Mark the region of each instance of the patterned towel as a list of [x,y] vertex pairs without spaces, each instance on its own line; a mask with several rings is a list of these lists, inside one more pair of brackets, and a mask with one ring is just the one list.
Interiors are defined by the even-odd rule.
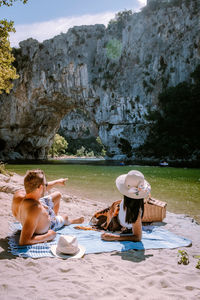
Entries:
[[[74,228],[76,225],[65,226],[57,231],[56,238],[52,242],[44,243],[37,244],[28,246],[20,246],[18,244],[21,227],[20,223],[13,223],[12,228],[13,234],[9,238],[9,244],[10,252],[14,255],[25,257],[37,258],[46,257],[54,257],[50,249],[51,245],[56,244],[61,234],[68,235],[76,235],[79,243],[86,248],[86,254],[92,253],[96,253],[118,251],[127,251],[133,249],[140,250],[149,249],[170,248],[174,248],[190,246],[192,242],[188,239],[178,236],[158,226],[143,226],[143,236],[141,242],[118,241],[110,242],[101,240],[101,233],[103,233],[99,231],[85,230],[78,230]],[[89,226],[89,224],[80,224],[85,226]]]

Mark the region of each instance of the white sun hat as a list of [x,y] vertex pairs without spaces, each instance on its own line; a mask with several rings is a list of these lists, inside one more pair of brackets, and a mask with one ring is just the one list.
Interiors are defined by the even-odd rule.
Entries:
[[85,253],[85,247],[84,247],[79,244],[78,243],[76,236],[72,235],[62,235],[59,237],[58,244],[56,245],[52,245],[51,248],[51,252],[56,256],[64,259],[77,258],[81,258]]
[[133,199],[139,199],[146,198],[150,195],[151,188],[150,184],[144,179],[144,175],[140,172],[136,170],[132,170],[126,174],[120,175],[116,180],[116,184],[117,188],[121,194]]

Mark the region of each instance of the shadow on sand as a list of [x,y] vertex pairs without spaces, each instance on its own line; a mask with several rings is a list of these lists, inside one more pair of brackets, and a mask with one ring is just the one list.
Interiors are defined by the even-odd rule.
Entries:
[[147,259],[153,256],[153,254],[145,255],[145,250],[128,250],[130,251],[122,252],[117,252],[113,254],[110,255],[113,256],[120,256],[123,260],[127,260],[132,262],[136,262],[138,263]]
[[4,238],[1,238],[0,241],[0,260],[5,259],[15,259],[18,257],[13,255],[9,252],[9,250],[8,237]]

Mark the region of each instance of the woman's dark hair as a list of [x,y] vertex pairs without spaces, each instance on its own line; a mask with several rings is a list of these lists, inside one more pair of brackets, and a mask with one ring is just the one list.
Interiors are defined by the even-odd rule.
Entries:
[[124,207],[123,205],[124,211],[126,208],[126,216],[125,221],[128,223],[135,223],[138,217],[141,208],[142,213],[141,218],[142,218],[144,210],[144,199],[133,199],[126,196],[124,196]]

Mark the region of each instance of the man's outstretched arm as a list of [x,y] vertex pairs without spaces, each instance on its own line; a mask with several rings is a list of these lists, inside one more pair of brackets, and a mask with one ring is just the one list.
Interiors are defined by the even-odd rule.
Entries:
[[48,232],[44,234],[38,235],[35,234],[35,232],[40,214],[41,214],[41,208],[37,207],[33,207],[35,208],[32,208],[31,213],[27,213],[27,218],[24,223],[23,226],[20,236],[19,243],[19,245],[28,245],[45,242],[53,240],[56,235],[56,233],[52,230],[48,230]]
[[57,185],[59,185],[64,186],[66,182],[68,179],[69,178],[63,178],[59,179],[56,180],[52,181],[51,181],[47,183],[47,188],[46,186],[47,190],[48,191]]

